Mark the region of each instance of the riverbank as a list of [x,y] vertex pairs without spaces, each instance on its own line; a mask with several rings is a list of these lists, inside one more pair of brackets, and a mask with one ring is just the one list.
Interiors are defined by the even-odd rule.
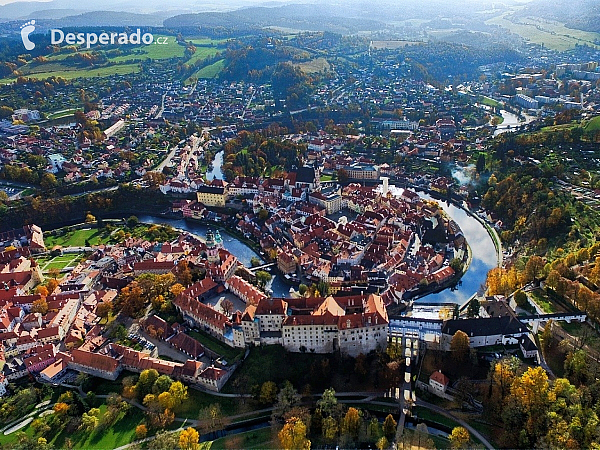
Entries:
[[472,218],[476,220],[485,228],[493,243],[495,248],[498,263],[498,267],[501,267],[503,262],[503,251],[500,238],[495,229],[490,226],[487,222],[469,209],[464,207],[462,203],[450,198],[445,198],[440,195],[440,193],[420,186],[408,185],[418,193],[422,191],[436,200],[447,202],[464,211]]

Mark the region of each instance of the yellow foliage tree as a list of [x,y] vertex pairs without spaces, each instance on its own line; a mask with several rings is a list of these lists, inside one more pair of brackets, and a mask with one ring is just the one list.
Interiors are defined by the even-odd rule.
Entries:
[[199,445],[198,443],[199,439],[199,434],[194,428],[190,427],[181,431],[179,438],[179,445],[182,450],[199,450]]
[[306,438],[306,433],[307,431],[306,426],[303,421],[296,417],[292,417],[286,421],[286,423],[282,429],[278,434],[278,437],[282,448],[286,450],[310,450],[311,446],[311,441]]

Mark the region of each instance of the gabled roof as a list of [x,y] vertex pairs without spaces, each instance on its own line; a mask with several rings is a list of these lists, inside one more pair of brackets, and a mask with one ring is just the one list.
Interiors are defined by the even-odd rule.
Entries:
[[430,379],[443,385],[446,386],[449,384],[449,378],[440,371],[436,371],[431,374]]
[[464,332],[469,336],[479,336],[508,335],[519,334],[527,331],[527,327],[516,318],[509,316],[502,316],[500,317],[478,318],[449,320],[445,322],[442,329],[442,333],[453,336],[459,329]]

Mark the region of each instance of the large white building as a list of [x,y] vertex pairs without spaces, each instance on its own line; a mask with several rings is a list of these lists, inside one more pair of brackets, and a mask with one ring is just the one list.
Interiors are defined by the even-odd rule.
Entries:
[[372,294],[363,296],[286,299],[263,299],[257,306],[249,305],[241,319],[241,328],[244,334],[244,344],[281,344],[290,352],[330,353],[338,350],[343,354],[355,356],[386,347],[387,341],[388,315],[380,296]]

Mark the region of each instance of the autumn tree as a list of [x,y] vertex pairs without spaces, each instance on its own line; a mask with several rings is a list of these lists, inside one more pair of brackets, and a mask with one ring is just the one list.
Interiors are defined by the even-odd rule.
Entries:
[[46,297],[48,296],[49,292],[47,287],[43,285],[38,285],[36,288],[35,292],[45,298]]
[[311,446],[311,441],[307,439],[306,435],[307,433],[307,428],[303,421],[296,417],[292,417],[287,420],[284,426],[278,434],[279,441],[283,450],[310,450]]
[[357,408],[350,407],[347,412],[343,419],[342,426],[343,432],[347,434],[356,440],[358,437],[359,432],[361,423],[361,417],[360,412]]
[[142,439],[146,437],[148,432],[146,425],[142,424],[141,424],[137,426],[135,430],[136,438],[138,439]]
[[130,317],[138,317],[143,314],[145,302],[142,294],[142,290],[138,283],[134,281],[122,289],[119,298],[118,304],[120,307],[123,314]]
[[207,433],[221,429],[228,423],[228,419],[223,413],[220,403],[214,403],[205,408],[201,409],[198,419],[198,425],[203,433]]
[[525,266],[523,275],[525,283],[537,280],[543,276],[544,268],[546,263],[542,257],[535,255],[529,258]]
[[39,313],[43,315],[45,315],[48,311],[48,304],[45,298],[42,298],[37,300],[33,301],[32,305],[31,312],[35,313]]
[[388,414],[385,419],[383,425],[383,432],[386,437],[391,438],[395,435],[396,431],[397,423],[391,414]]
[[262,384],[260,391],[259,401],[264,404],[271,404],[275,401],[277,394],[277,387],[275,383],[271,381],[267,381]]
[[389,444],[389,442],[385,436],[382,436],[381,438],[377,440],[376,446],[378,450],[384,450],[388,448]]
[[152,393],[152,388],[155,382],[159,377],[159,375],[156,369],[146,369],[141,372],[136,385],[136,391],[139,399],[144,399],[146,395]]
[[470,341],[468,335],[461,330],[457,330],[452,339],[450,345],[450,351],[451,349],[453,359],[458,362],[464,362],[467,358],[469,354],[470,348]]
[[104,302],[102,302],[97,305],[96,310],[96,315],[102,319],[106,320],[107,321],[113,307],[112,302],[108,301]]
[[470,441],[470,435],[468,431],[463,427],[459,426],[454,428],[448,438],[450,441],[452,449],[462,449],[467,447]]
[[184,384],[179,381],[174,381],[171,385],[168,392],[172,397],[174,401],[176,406],[184,402],[188,397],[188,388]]
[[322,424],[322,434],[325,439],[329,442],[333,442],[336,438],[339,432],[338,421],[334,417],[328,416],[323,419]]
[[225,315],[229,317],[233,313],[234,305],[232,301],[228,299],[224,299],[220,304],[222,310]]
[[179,447],[183,450],[199,450],[199,434],[194,428],[190,427],[181,431],[179,437]]

